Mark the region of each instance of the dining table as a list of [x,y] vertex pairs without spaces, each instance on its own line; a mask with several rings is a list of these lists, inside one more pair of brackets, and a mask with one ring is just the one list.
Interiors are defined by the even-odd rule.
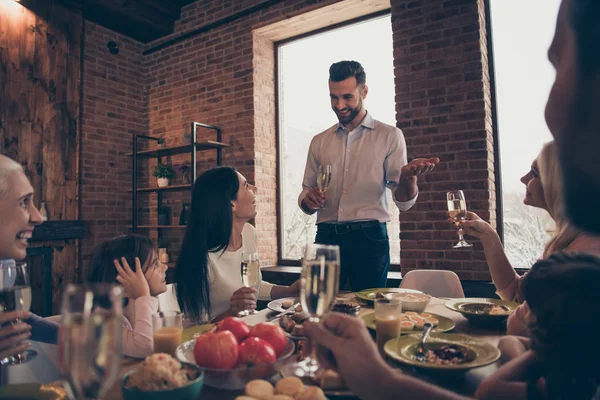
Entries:
[[[389,358],[386,358],[391,367],[396,368],[404,373],[463,395],[472,396],[481,382],[498,368],[499,361],[483,367],[475,368],[459,373],[441,373],[417,369],[397,362]],[[60,378],[58,374],[57,345],[37,344],[38,352],[38,357],[31,362],[14,367],[3,367],[3,383],[23,383],[29,380],[39,383],[51,383]],[[475,339],[497,346],[500,339],[505,333],[505,328],[501,326],[481,328],[473,326],[462,314],[448,308],[444,305],[449,299],[433,297],[424,311],[452,319],[456,325],[451,332],[465,334]],[[127,357],[123,357],[118,379],[112,386],[104,398],[114,400],[122,399],[120,378],[139,364],[141,360]],[[225,390],[212,388],[204,384],[199,398],[203,400],[233,400],[244,392],[240,390]],[[355,293],[348,292],[339,294],[336,302],[352,302],[361,304],[359,316],[374,312],[372,303],[365,302],[355,296]],[[278,312],[266,308],[244,318],[250,326],[257,323],[273,321]],[[357,398],[347,391],[326,393],[328,398]],[[11,373],[9,368],[14,368]]]

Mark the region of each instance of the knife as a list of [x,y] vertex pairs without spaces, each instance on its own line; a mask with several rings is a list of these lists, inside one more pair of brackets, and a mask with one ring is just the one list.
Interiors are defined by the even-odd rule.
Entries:
[[294,313],[296,308],[296,307],[300,305],[300,302],[296,303],[286,310],[277,314],[268,320],[268,321],[272,321],[281,317],[287,314]]

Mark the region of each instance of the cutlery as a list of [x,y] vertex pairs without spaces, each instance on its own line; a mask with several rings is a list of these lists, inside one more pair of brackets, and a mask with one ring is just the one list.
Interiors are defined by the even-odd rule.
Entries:
[[300,302],[296,303],[286,310],[283,311],[268,319],[268,321],[271,321],[279,318],[285,315],[296,312],[295,311],[296,307],[300,305]]
[[417,351],[414,356],[415,360],[420,361],[418,362],[423,362],[426,360],[425,349],[425,342],[433,326],[432,324],[428,323],[424,324],[424,325],[419,344],[418,343]]

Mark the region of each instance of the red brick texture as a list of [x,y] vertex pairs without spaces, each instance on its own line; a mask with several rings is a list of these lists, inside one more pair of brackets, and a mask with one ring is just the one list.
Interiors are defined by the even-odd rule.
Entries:
[[[168,145],[182,143],[192,120],[223,128],[223,141],[231,145],[223,153],[223,164],[233,166],[259,187],[257,226],[262,260],[267,264],[277,262],[277,165],[274,43],[256,33],[256,29],[339,1],[293,0],[283,1],[266,9],[145,56],[141,52],[164,41],[255,5],[255,1],[197,1],[183,9],[173,35],[144,46],[88,23],[86,27],[84,76],[82,219],[93,220],[94,240],[85,241],[83,255],[88,254],[93,244],[124,229],[130,218],[130,196],[119,189],[130,188],[130,160],[122,154],[130,151],[132,133],[142,133],[166,137]],[[480,243],[472,250],[455,250],[451,247],[458,237],[446,221],[445,192],[452,189],[464,189],[471,210],[495,223],[495,196],[493,143],[484,4],[482,0],[391,0],[391,10],[393,29],[397,124],[405,133],[410,157],[438,155],[442,160],[436,172],[420,181],[420,199],[412,211],[401,213],[402,267],[404,272],[417,268],[451,269],[465,279],[489,279]],[[172,207],[173,219],[189,197],[175,195],[164,200]],[[215,164],[215,152],[198,153],[201,170]],[[115,57],[106,52],[106,42],[111,38],[121,44],[121,53]],[[169,161],[177,164],[186,159],[182,156]],[[182,232],[172,231],[168,236],[181,237]],[[155,204],[156,199],[147,194],[149,204]],[[210,131],[200,138],[215,138]]]
[[[89,228],[89,235],[82,242],[82,265],[87,268],[89,256],[96,245],[121,233],[128,232],[127,225],[131,224],[131,194],[126,191],[131,188],[131,158],[124,155],[131,152],[133,134],[147,134],[148,130],[147,113],[148,109],[145,88],[146,71],[142,59],[142,44],[90,22],[86,20],[84,28],[84,48],[82,84],[81,169],[81,219],[85,220]],[[108,41],[114,41],[120,45],[120,52],[115,55],[109,53],[107,47]]]
[[491,116],[490,83],[488,69],[484,0],[455,0],[437,1],[393,0],[392,5],[392,16],[396,86],[396,106],[398,126],[403,129],[407,142],[409,157],[422,157],[439,156],[442,162],[434,173],[421,179],[419,201],[412,210],[401,214],[401,263],[403,273],[413,269],[446,269],[454,271],[463,279],[490,279],[481,244],[476,242],[474,250],[456,250],[451,247],[457,240],[457,235],[446,221],[446,191],[463,189],[470,209],[495,224],[495,194],[493,137]]

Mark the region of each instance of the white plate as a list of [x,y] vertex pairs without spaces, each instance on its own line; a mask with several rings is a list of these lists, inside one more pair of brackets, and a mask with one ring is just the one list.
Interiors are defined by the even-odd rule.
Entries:
[[289,308],[285,310],[282,306],[282,303],[287,300],[291,300],[293,305],[300,302],[299,298],[288,297],[286,298],[282,298],[269,302],[267,306],[270,309],[277,312],[283,312],[289,310]]

